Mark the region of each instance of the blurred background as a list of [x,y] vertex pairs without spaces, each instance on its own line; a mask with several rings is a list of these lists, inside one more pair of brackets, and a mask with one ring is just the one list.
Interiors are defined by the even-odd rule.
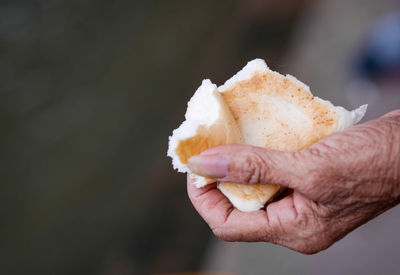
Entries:
[[258,57],[263,58],[273,70],[292,74],[309,85],[314,94],[350,109],[365,103],[370,104],[366,119],[372,119],[400,106],[400,35],[399,2],[387,0],[373,1],[355,0],[316,1],[306,0],[191,1],[69,0],[1,0],[0,5],[0,172],[1,177],[0,274],[173,274],[183,272],[221,272],[225,274],[393,274],[398,270],[400,211],[395,208],[354,232],[328,250],[313,256],[306,256],[269,244],[225,243],[216,239],[191,205],[186,195],[185,176],[174,171],[166,155],[168,136],[182,121],[188,100],[205,77],[220,85],[250,60]]

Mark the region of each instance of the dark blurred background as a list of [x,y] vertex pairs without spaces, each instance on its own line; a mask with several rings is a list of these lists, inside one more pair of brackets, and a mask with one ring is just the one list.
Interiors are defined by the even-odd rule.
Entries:
[[[264,58],[272,69],[293,74],[310,85],[314,94],[350,108],[363,103],[378,104],[381,83],[366,73],[359,54],[374,23],[399,5],[394,1],[321,1],[299,0],[200,1],[58,0],[1,0],[0,5],[0,119],[1,179],[0,274],[154,274],[190,271],[227,271],[239,274],[262,274],[255,270],[264,270],[262,259],[257,265],[233,259],[244,259],[238,251],[228,263],[222,259],[228,250],[242,251],[246,254],[285,255],[290,252],[265,244],[270,250],[249,245],[228,248],[212,236],[208,227],[195,212],[186,195],[185,176],[174,172],[166,155],[168,137],[183,119],[186,103],[205,77],[220,85],[250,60],[257,57]],[[374,112],[375,117],[393,107],[384,107]],[[398,75],[389,74],[395,89]],[[369,86],[367,103],[362,91]],[[276,272],[282,269],[282,263],[276,262]],[[243,264],[236,268],[232,262]]]

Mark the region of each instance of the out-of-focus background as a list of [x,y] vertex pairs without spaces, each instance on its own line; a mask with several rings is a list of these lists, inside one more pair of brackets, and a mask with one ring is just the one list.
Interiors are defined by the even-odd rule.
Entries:
[[180,272],[225,272],[231,274],[367,274],[379,271],[389,274],[396,270],[400,248],[398,209],[394,209],[359,229],[325,252],[312,256],[306,256],[269,244],[226,243],[216,240],[191,205],[186,195],[185,176],[174,172],[166,155],[168,137],[183,119],[186,103],[205,77],[220,85],[253,58],[264,58],[272,69],[294,75],[311,86],[314,94],[351,109],[364,103],[370,103],[367,119],[372,119],[392,109],[400,108],[399,41],[398,1],[383,0],[377,1],[351,0],[320,1],[302,0],[195,1],[127,0],[106,1],[98,0],[2,0],[0,4],[0,174],[1,178],[0,205],[0,274],[170,274]]

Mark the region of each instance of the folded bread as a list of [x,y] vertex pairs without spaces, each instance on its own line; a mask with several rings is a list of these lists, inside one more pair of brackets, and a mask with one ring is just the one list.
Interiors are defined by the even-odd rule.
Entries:
[[186,120],[175,130],[169,140],[168,156],[172,158],[173,167],[180,172],[186,173],[190,173],[195,185],[199,188],[216,181],[215,180],[202,177],[192,173],[187,166],[188,159],[193,156],[198,154],[207,149],[216,146],[226,144],[238,144],[242,143],[242,138],[240,130],[229,109],[218,90],[216,85],[212,84],[210,80],[203,80],[202,84],[195,93],[188,103],[188,107],[185,116]]
[[[174,167],[181,172],[190,172],[186,165],[189,158],[211,147],[223,144],[242,143],[274,150],[290,152],[299,151],[332,134],[343,131],[352,125],[360,121],[368,107],[364,105],[353,111],[348,111],[342,107],[333,105],[329,102],[313,96],[310,91],[309,87],[292,76],[288,75],[284,76],[269,69],[264,60],[256,59],[251,61],[239,72],[217,89],[209,80],[205,80],[189,102],[185,122],[170,136],[168,155],[172,158]],[[279,186],[271,184],[262,184],[246,185],[222,182],[218,184],[218,188],[231,202],[235,207],[242,211],[255,211],[263,207],[274,195],[279,190]],[[200,187],[215,181],[192,174],[195,185]]]

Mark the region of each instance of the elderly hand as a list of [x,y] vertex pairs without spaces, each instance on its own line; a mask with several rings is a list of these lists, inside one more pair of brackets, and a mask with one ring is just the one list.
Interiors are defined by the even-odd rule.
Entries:
[[262,148],[243,145],[228,145],[212,148],[191,159],[189,163],[190,168],[200,175],[214,178],[220,181],[246,184],[261,183],[273,183],[289,188],[285,196],[267,205],[266,209],[247,213],[235,209],[226,197],[217,189],[215,184],[198,189],[192,185],[188,176],[188,194],[195,208],[209,225],[216,236],[227,241],[264,241],[278,244],[306,254],[315,253],[327,248],[356,228],[400,202],[400,110],[390,113],[376,120],[355,126],[342,133],[331,136],[300,152],[293,153],[273,151]]

